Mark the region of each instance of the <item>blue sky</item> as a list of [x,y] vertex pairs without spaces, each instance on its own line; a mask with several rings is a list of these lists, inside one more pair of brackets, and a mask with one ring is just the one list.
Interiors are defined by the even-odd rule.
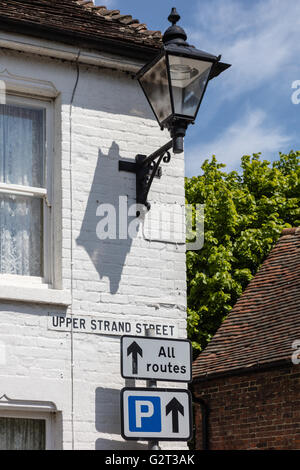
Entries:
[[232,64],[231,68],[210,82],[195,124],[188,129],[185,145],[186,176],[200,175],[202,162],[214,153],[219,161],[226,164],[228,170],[239,169],[241,155],[262,152],[262,158],[272,161],[277,158],[279,151],[286,153],[292,150],[300,150],[300,104],[293,104],[292,99],[293,90],[292,85],[296,80],[300,81],[300,2],[292,0],[155,0],[148,1],[138,0],[97,0],[95,4],[104,4],[109,8],[119,9],[122,14],[130,14],[144,23],[151,29],[164,31],[169,25],[167,19],[172,6],[176,7],[181,16],[180,24],[187,33],[189,42],[199,48],[216,55],[222,54],[222,60]]

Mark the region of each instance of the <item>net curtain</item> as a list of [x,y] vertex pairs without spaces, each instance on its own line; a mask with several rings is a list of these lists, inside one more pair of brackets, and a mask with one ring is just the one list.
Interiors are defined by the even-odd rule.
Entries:
[[[40,109],[32,109],[24,107],[1,104],[0,109],[0,182],[2,183],[35,187],[43,187],[44,183],[43,172],[44,148],[44,111]],[[42,200],[38,198],[0,193],[0,273],[34,276],[42,276]]]

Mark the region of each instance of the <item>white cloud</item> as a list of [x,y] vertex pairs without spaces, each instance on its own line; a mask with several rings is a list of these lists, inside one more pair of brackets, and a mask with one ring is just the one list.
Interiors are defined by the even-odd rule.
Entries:
[[268,159],[278,155],[278,151],[285,151],[287,146],[291,143],[292,137],[285,135],[283,131],[280,127],[267,125],[267,116],[264,111],[257,109],[247,114],[244,119],[234,123],[230,126],[219,136],[214,140],[203,145],[199,144],[187,148],[185,154],[187,176],[197,175],[200,174],[200,168],[205,159],[210,158],[212,154],[215,154],[219,162],[226,164],[227,170],[237,169],[243,155],[261,152],[264,159]]
[[295,58],[300,54],[299,32],[300,28],[300,2],[276,0],[261,0],[250,2],[244,2],[236,0],[211,0],[207,3],[202,0],[198,3],[197,20],[197,27],[188,31],[190,42],[196,44],[200,48],[216,54],[221,53],[223,60],[232,64],[231,68],[223,75],[219,85],[226,89],[224,96],[231,98],[249,90],[254,89],[267,82],[284,80],[288,67],[290,71],[294,65],[296,70]]

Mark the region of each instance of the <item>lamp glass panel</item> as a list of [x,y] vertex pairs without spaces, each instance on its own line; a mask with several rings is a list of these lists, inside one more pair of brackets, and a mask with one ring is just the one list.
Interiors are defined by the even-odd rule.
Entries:
[[195,118],[196,116],[197,110],[206,86],[212,65],[212,63],[183,57],[169,55],[169,59],[171,82],[171,86],[173,95],[174,109],[175,113]]
[[165,55],[139,79],[144,91],[148,98],[150,102],[158,120],[160,123],[172,114],[171,101],[169,89],[169,85],[166,64],[166,60]]

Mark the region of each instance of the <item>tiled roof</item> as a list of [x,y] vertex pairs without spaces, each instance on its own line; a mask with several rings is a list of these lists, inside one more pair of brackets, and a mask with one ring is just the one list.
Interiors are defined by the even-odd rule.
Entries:
[[293,352],[292,345],[295,340],[300,340],[300,228],[284,229],[280,238],[263,264],[213,338],[206,348],[193,363],[193,378],[199,380],[240,370],[247,370],[272,363],[291,362]]
[[120,10],[110,10],[103,6],[95,6],[94,1],[90,0],[76,0],[76,3],[81,6],[108,21],[115,21],[137,33],[145,35],[147,39],[151,38],[155,38],[160,41],[162,39],[162,35],[160,31],[156,31],[148,30],[145,23],[140,23],[138,19],[133,19],[131,15],[124,15],[120,14]]
[[93,1],[89,0],[0,0],[0,29],[6,24],[25,26],[30,26],[33,32],[37,27],[41,30],[49,30],[71,35],[74,39],[81,38],[96,40],[116,41],[120,43],[127,43],[140,47],[157,48],[161,46],[161,41],[162,37],[160,31],[149,31],[144,23],[141,23],[130,15],[122,15],[119,10],[109,10],[104,6],[95,6]]

